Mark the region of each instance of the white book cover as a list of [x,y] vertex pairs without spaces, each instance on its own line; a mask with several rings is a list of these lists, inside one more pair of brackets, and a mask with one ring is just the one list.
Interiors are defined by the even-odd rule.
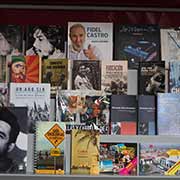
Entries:
[[128,61],[102,61],[102,74],[101,90],[105,91],[108,94],[127,94],[128,78]]
[[10,83],[10,104],[13,106],[21,107],[26,106],[28,107],[29,127],[29,132],[34,132],[34,128],[36,120],[37,121],[50,121],[49,117],[50,115],[50,84],[46,83],[40,83],[42,84],[36,83]]
[[176,60],[180,60],[180,30],[172,29],[174,28],[170,28],[168,29],[162,29],[160,30],[161,36],[161,59],[167,61]]
[[113,51],[113,25],[112,23],[92,22],[68,22],[68,59],[73,60],[97,60],[112,59]]

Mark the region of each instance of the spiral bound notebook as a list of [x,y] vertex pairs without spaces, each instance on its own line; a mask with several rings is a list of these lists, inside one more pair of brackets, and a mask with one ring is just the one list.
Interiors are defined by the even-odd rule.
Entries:
[[37,174],[64,174],[65,168],[65,149],[64,151],[65,143],[65,124],[61,122],[46,122],[40,121],[36,123],[36,128],[35,139],[34,144],[35,142],[34,155],[34,173]]

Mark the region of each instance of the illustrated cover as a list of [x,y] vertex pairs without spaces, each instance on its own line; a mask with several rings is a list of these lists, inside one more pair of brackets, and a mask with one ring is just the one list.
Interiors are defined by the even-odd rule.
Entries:
[[68,22],[68,59],[73,60],[103,60],[107,59],[112,60],[112,56],[113,52],[112,50],[113,46],[113,25],[112,23],[92,22]]
[[51,87],[51,94],[55,96],[57,89],[58,86],[58,89],[67,89],[68,87],[68,60],[66,59],[45,59],[47,60],[43,60],[42,67],[42,83],[50,83]]
[[119,60],[128,60],[128,66],[130,69],[134,69],[138,68],[138,62],[156,61],[160,61],[160,30],[159,26],[155,25],[115,25],[115,33],[114,40],[115,44],[114,51],[115,56],[114,59]]
[[169,92],[174,93],[179,93],[180,91],[180,76],[179,78],[180,74],[180,61],[176,61],[178,60],[174,61],[170,61],[169,64]]
[[129,176],[136,176],[137,174],[137,144],[135,143],[120,143],[122,142],[116,143],[111,143],[107,142],[109,143],[100,143],[100,173],[103,174],[109,175],[114,174],[112,175]]
[[38,56],[32,55],[34,56],[12,56],[11,66],[10,71],[10,81],[16,83],[38,83],[40,82],[40,78],[41,64],[39,56]]
[[105,91],[108,94],[127,94],[128,78],[128,61],[102,61],[102,80],[101,84],[102,88],[101,89]]
[[34,132],[35,124],[36,121],[50,121],[49,117],[50,113],[50,84],[44,83],[38,84],[40,83],[10,83],[10,102],[11,106],[20,107],[24,106],[28,107],[28,111],[29,125],[28,123],[29,132],[32,133]]
[[139,95],[138,98],[138,134],[141,135],[153,135],[157,134],[156,125],[157,125],[156,116],[156,97],[152,95]]
[[158,135],[180,135],[180,103],[179,105],[180,99],[180,94],[174,93],[159,93],[157,97],[157,119]]
[[89,125],[94,124],[99,128],[100,134],[109,134],[109,129],[110,111],[110,97],[105,95],[100,96],[92,95],[86,95],[85,98],[85,102],[82,111],[80,111],[80,122],[83,124]]
[[[103,125],[100,127],[105,127],[100,130],[107,132],[107,126],[103,126],[107,123],[104,124],[102,123],[108,121],[107,117],[105,116],[108,116],[109,111],[106,107],[108,106],[105,103],[106,98],[104,96],[102,91],[84,90],[60,90],[60,88],[57,92],[56,97],[56,121],[60,121],[65,123],[66,125],[66,133],[70,134],[70,130],[74,127],[85,126],[92,125],[93,121],[89,121],[91,120],[96,117],[93,116],[93,118],[90,118],[90,112],[95,113],[96,110],[98,110],[97,106],[100,108],[101,106],[101,111],[97,111],[98,115],[97,119],[99,119],[99,122],[103,122],[98,124],[100,125],[95,124],[98,126]],[[93,104],[94,104],[93,108],[87,107],[88,102],[86,98],[87,95],[93,95],[97,96],[99,101],[98,102],[96,106],[94,102]],[[99,100],[104,101],[105,102],[99,102],[101,101]],[[106,121],[103,120],[107,119],[106,120]]]
[[92,61],[81,60],[77,60],[72,62],[72,89],[77,90],[77,89],[82,90],[101,90],[101,61],[96,60]]
[[139,71],[138,90],[138,94],[151,95],[157,95],[157,93],[164,93],[165,91],[165,62],[163,61],[159,62],[140,62],[139,65]]
[[180,60],[180,29],[178,28],[171,28],[165,29],[161,28],[160,32],[161,36],[161,52],[162,60],[167,61],[176,60]]
[[1,107],[0,110],[0,116],[1,122],[0,120],[1,134],[1,139],[2,137],[1,144],[1,150],[0,155],[1,159],[0,164],[0,173],[17,174],[22,174],[26,173],[27,165],[27,145],[28,145],[27,141],[28,137],[27,132],[28,134],[27,123],[28,123],[27,108],[25,107]]
[[7,63],[6,56],[0,56],[0,83],[4,83],[7,82],[7,75],[5,74],[9,73],[7,71]]
[[0,106],[8,106],[9,102],[9,100],[8,93],[9,95],[8,88],[8,84],[6,83],[0,83]]
[[65,50],[65,32],[64,28],[60,25],[29,25],[26,30],[26,40],[25,44],[26,51],[26,55],[38,55],[41,57],[47,59],[45,58],[54,59],[65,58],[66,51]]
[[110,114],[111,126],[111,134],[122,135],[136,135],[137,131],[137,103],[136,96],[134,95],[112,95],[111,98],[111,110]]
[[0,26],[0,55],[4,56],[9,55],[18,55],[22,54],[23,38],[23,31],[22,26],[18,25],[14,25],[6,24]]
[[139,174],[143,176],[179,176],[180,174],[179,172],[180,168],[180,155],[179,157],[180,151],[180,144],[160,143],[142,143],[141,145],[140,143],[139,167]]
[[44,122],[40,121],[36,123],[35,143],[34,158],[35,156],[34,163],[34,173],[37,174],[64,174],[65,170],[65,124],[61,122]]
[[99,173],[99,156],[100,134],[98,130],[74,129],[73,129],[71,133],[71,174],[79,174],[94,175],[98,175]]

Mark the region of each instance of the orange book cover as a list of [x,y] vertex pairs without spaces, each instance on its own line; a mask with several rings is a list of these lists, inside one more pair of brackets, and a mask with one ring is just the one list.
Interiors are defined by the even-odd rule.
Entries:
[[11,67],[10,73],[11,81],[11,82],[20,83],[39,83],[40,77],[39,79],[40,73],[40,61],[39,56],[12,56]]

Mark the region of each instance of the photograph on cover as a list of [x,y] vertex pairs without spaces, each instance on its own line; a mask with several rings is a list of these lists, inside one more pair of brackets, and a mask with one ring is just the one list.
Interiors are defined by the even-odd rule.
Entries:
[[162,29],[160,30],[161,36],[161,59],[168,62],[174,60],[180,60],[180,29],[178,28],[171,28],[167,29]]
[[166,175],[171,176],[179,176],[180,174],[180,155],[179,157],[180,151],[180,144],[156,143],[142,143],[144,144],[140,144],[139,167],[139,174],[143,176],[164,176]]
[[118,142],[120,143],[100,143],[100,173],[102,174],[111,175],[111,174],[115,175],[126,176],[136,176],[137,174],[137,144],[135,143],[124,143]]
[[112,23],[106,23],[98,22],[100,23],[90,22],[68,22],[68,59],[73,60],[97,60],[112,59],[112,51],[113,39],[112,41],[113,33],[113,27]]
[[155,61],[160,61],[160,29],[158,25],[144,25],[140,24],[132,25],[122,25],[119,24],[115,25],[115,34],[114,38],[115,42],[114,51],[114,59],[117,60],[128,60],[128,68],[133,69],[139,68],[138,67],[138,63],[140,62]]
[[35,122],[38,121],[50,121],[50,84],[46,83],[40,83],[42,84],[36,83],[10,83],[10,105],[13,106],[24,107],[24,106],[28,107],[28,128],[30,133],[34,133],[35,129]]
[[27,114],[27,108],[25,107],[0,107],[0,132],[1,136],[0,147],[0,173],[11,173],[15,174],[22,173],[26,173],[27,161],[27,140],[28,136],[27,135],[28,131],[27,126],[28,119]]
[[36,125],[35,141],[34,160],[34,170],[35,174],[64,174],[65,170],[65,154],[66,156],[65,147],[65,124],[61,122],[37,122]]
[[22,52],[23,36],[22,27],[18,25],[1,25],[0,28],[0,55],[6,56],[7,55],[20,55]]
[[77,61],[73,61],[72,74],[72,89],[77,90],[101,90],[101,61],[95,60],[91,61],[81,60],[75,60]]
[[8,104],[8,84],[6,83],[0,83],[0,106],[7,106]]
[[65,53],[66,55],[65,48],[65,31],[63,27],[59,25],[46,25],[48,26],[42,25],[29,25],[27,29],[26,42],[26,55],[39,55],[40,57],[47,58],[65,58]]

